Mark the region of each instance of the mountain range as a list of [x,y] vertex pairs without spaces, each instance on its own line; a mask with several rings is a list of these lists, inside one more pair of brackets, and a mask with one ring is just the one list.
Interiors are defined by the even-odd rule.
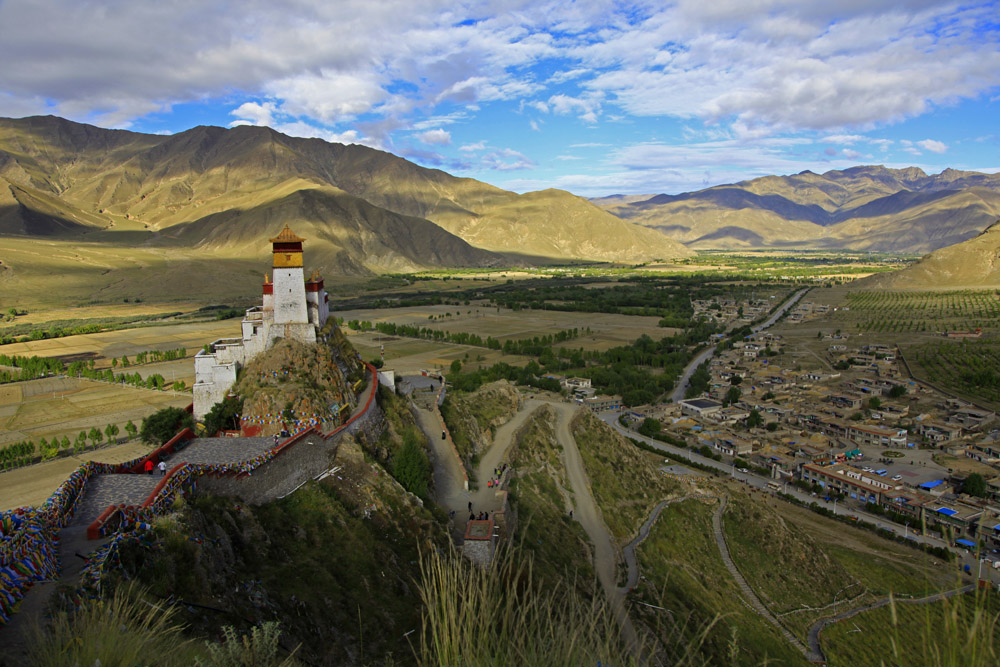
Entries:
[[62,287],[73,283],[72,298],[98,301],[133,296],[151,270],[191,295],[203,296],[232,274],[234,294],[244,293],[259,281],[268,238],[287,223],[308,240],[309,263],[330,275],[360,275],[441,267],[480,267],[566,261],[642,262],[690,257],[696,248],[815,248],[925,253],[955,245],[955,249],[933,255],[889,282],[972,286],[996,282],[994,267],[1000,260],[998,233],[981,234],[1000,218],[1000,175],[948,169],[933,176],[921,170],[863,166],[818,174],[808,171],[789,176],[770,176],[678,195],[623,195],[587,200],[557,189],[517,194],[477,181],[418,166],[392,154],[363,146],[290,137],[265,127],[198,127],[170,136],[103,129],[50,116],[0,120],[0,277],[7,291],[53,293],[45,277],[63,275]]
[[346,274],[413,270],[430,267],[508,265],[519,262],[585,260],[637,262],[690,256],[693,252],[659,232],[621,220],[582,198],[555,189],[518,195],[481,182],[416,165],[391,154],[362,146],[290,137],[265,127],[200,127],[166,136],[103,129],[50,116],[0,120],[0,236],[63,238],[151,247],[181,248],[212,257],[256,256],[267,250],[267,239],[286,223],[309,240],[310,260],[327,272]]
[[919,168],[891,169],[881,166],[861,166],[818,174],[808,171],[788,176],[769,176],[677,195],[615,196],[591,200],[623,219],[655,229],[691,248],[821,248],[922,254],[973,238],[1000,218],[1000,175],[948,169],[937,175],[928,175]]

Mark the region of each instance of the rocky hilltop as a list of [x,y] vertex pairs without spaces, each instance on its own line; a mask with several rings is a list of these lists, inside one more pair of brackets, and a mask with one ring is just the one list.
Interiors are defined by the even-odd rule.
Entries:
[[628,197],[606,197],[595,202],[623,219],[645,225],[694,248],[799,247],[924,253],[973,238],[1000,216],[1000,174],[987,174],[949,169],[932,176],[917,168],[891,169],[880,166],[862,166],[819,174],[808,171],[788,176],[769,176],[677,195],[662,194],[638,200]]
[[242,370],[234,391],[242,400],[244,427],[255,435],[273,435],[285,429],[295,431],[304,426],[315,425],[325,432],[332,431],[341,421],[342,411],[350,414],[357,402],[353,384],[364,377],[364,368],[353,349],[332,321],[328,325],[332,331],[330,341],[309,345],[285,338],[251,361]]

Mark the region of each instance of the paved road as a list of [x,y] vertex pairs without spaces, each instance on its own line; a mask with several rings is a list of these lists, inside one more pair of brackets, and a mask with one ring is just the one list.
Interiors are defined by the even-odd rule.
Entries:
[[716,351],[716,346],[712,345],[701,352],[686,366],[682,374],[670,396],[670,401],[676,403],[684,399],[686,391],[690,383],[690,378],[700,365],[715,355]]
[[792,307],[799,301],[804,294],[808,292],[811,288],[807,287],[802,289],[794,295],[764,322],[760,324],[751,327],[754,332],[759,332],[770,327]]
[[[636,432],[622,427],[618,422],[618,415],[613,413],[602,413],[600,418],[626,437],[640,440],[658,449],[668,455],[673,454],[712,468],[756,488],[765,488],[767,484],[774,480],[752,473],[743,473],[736,470],[733,464],[716,461],[702,456],[695,452],[642,436]],[[782,492],[792,496],[807,504],[817,502],[828,507],[839,515],[845,514],[856,516],[864,521],[897,533],[904,529],[899,524],[855,508],[846,509],[843,504],[837,507],[835,503],[829,503],[818,497],[805,492],[791,485],[785,485]],[[935,546],[948,546],[943,540],[934,537],[920,535],[910,531],[905,535],[914,541]],[[962,554],[958,549],[952,549],[957,553]]]
[[[700,365],[715,355],[716,346],[711,346],[697,355],[685,368],[673,391],[670,395],[670,400],[675,403],[684,399],[684,395],[689,385],[690,378]],[[752,327],[753,332],[759,332],[771,326],[793,306],[812,288],[804,288],[795,294],[764,322]]]

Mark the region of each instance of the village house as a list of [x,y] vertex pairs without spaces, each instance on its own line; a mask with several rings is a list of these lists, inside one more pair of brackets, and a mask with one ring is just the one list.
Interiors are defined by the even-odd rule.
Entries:
[[827,490],[842,494],[861,503],[882,503],[882,494],[899,488],[894,482],[841,463],[825,466],[808,463],[802,466],[802,479],[808,482],[812,482]]

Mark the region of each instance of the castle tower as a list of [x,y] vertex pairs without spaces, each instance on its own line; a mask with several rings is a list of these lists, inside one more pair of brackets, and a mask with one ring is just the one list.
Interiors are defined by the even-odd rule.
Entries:
[[273,280],[272,284],[274,321],[274,325],[295,324],[305,324],[309,322],[306,301],[305,283],[303,269],[303,258],[302,243],[306,240],[295,235],[286,224],[277,237],[271,238],[273,257]]

